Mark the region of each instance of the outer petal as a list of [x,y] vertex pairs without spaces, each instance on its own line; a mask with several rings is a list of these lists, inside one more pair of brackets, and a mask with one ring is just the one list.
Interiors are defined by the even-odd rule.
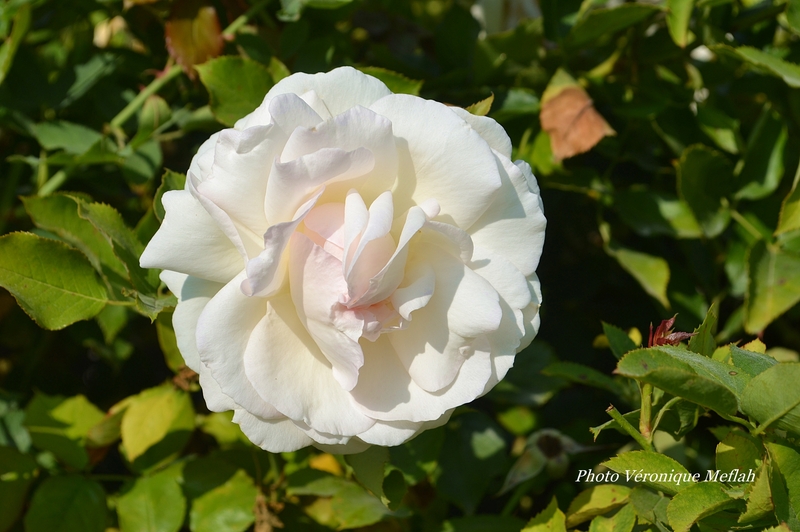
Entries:
[[491,377],[493,371],[490,354],[484,341],[479,342],[474,352],[462,365],[457,376],[449,387],[433,393],[425,391],[412,380],[395,354],[386,334],[373,343],[365,342],[363,347],[365,355],[365,364],[361,369],[359,383],[351,393],[361,410],[369,416],[382,421],[395,421],[418,422],[438,420],[449,410],[469,402],[484,393],[486,383]]
[[432,198],[438,201],[441,207],[440,216],[453,220],[458,227],[467,228],[477,220],[489,205],[494,194],[501,184],[497,166],[493,161],[491,149],[485,140],[460,117],[442,104],[407,95],[390,95],[374,103],[370,108],[377,113],[391,120],[395,136],[398,140],[399,170],[395,193],[396,204],[403,210]]
[[245,350],[253,330],[266,313],[266,302],[260,298],[248,298],[240,290],[240,285],[245,276],[244,271],[222,288],[209,302],[200,315],[197,326],[197,344],[201,362],[209,368],[214,379],[220,386],[222,392],[230,397],[239,405],[254,415],[264,419],[283,417],[275,408],[260,397],[245,374],[244,359]]
[[243,258],[227,237],[197,200],[187,191],[168,191],[162,199],[166,211],[166,215],[161,227],[148,244],[139,260],[143,268],[155,268],[180,272],[207,280],[226,283],[244,269]]
[[374,420],[361,413],[354,405],[350,396],[333,377],[330,364],[319,350],[298,319],[296,310],[290,296],[282,294],[269,300],[266,314],[252,333],[244,358],[248,379],[259,384],[257,389],[263,400],[273,405],[286,416],[306,424],[316,431],[344,436],[352,436],[364,431],[374,424]]
[[197,322],[202,311],[210,300],[224,285],[164,269],[160,276],[172,292],[179,300],[173,316],[173,324],[179,349],[187,366],[194,371],[200,373],[202,366],[197,348],[196,339]]
[[269,452],[291,452],[310,445],[314,442],[294,425],[292,421],[286,418],[278,419],[261,419],[242,409],[237,409],[234,414],[233,422],[238,423],[243,433],[256,445]]
[[544,215],[538,187],[527,163],[521,161],[515,164],[503,156],[498,155],[497,159],[503,182],[502,186],[486,211],[467,231],[472,237],[474,243],[495,255],[503,256],[509,260],[526,276],[534,272],[538,264],[544,242],[546,221]]
[[240,132],[230,128],[221,132],[215,150],[214,161],[211,170],[212,176],[199,184],[197,190],[225,211],[241,226],[251,231],[259,238],[268,227],[263,200],[266,192],[269,168],[264,162],[271,161],[277,157],[285,141],[280,132],[273,134],[271,126],[258,126]]
[[202,183],[211,173],[211,168],[214,161],[215,146],[222,131],[213,134],[201,145],[192,160],[190,166],[188,173],[194,174]]
[[271,98],[284,93],[291,93],[299,95],[314,91],[319,99],[323,101],[333,117],[357,105],[368,107],[374,102],[391,93],[385,85],[374,77],[368,76],[350,67],[340,67],[327,73],[311,74],[297,73],[283,79],[273,86],[267,94],[265,99]]
[[451,107],[450,109],[463,119],[477,132],[484,138],[491,148],[508,158],[511,158],[512,148],[512,144],[509,137],[503,128],[493,119],[488,117],[473,115],[464,109],[457,107]]

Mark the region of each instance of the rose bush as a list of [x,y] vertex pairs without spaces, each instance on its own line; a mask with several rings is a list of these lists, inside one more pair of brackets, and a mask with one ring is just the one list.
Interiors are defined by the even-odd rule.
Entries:
[[414,96],[393,94],[378,80],[346,66],[321,75],[295,74],[276,83],[257,110],[205,141],[192,161],[184,190],[164,194],[165,220],[141,256],[142,267],[164,269],[160,276],[179,301],[172,321],[186,365],[198,373],[206,402],[211,411],[235,410],[234,420],[254,443],[270,451],[291,451],[311,444],[338,452],[357,452],[370,444],[396,445],[446,421],[454,408],[486,393],[507,373],[518,351],[528,345],[539,327],[540,289],[535,272],[543,244],[545,223],[537,183],[526,162],[511,162],[511,141],[496,121]]

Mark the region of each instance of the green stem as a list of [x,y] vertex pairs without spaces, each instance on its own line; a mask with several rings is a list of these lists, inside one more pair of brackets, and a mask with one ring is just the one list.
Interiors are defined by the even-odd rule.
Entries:
[[167,69],[162,75],[157,77],[146,87],[121,111],[111,120],[110,124],[112,128],[119,128],[133,116],[150,96],[156,93],[165,85],[180,74],[182,67],[176,64]]
[[606,411],[610,416],[613,419],[618,423],[623,430],[627,433],[644,449],[649,451],[653,451],[652,444],[639,433],[619,412],[612,404]]
[[256,14],[268,4],[271,0],[262,0],[255,4],[243,14],[238,17],[225,28],[221,34],[225,37],[232,36]]
[[652,441],[652,427],[651,423],[652,419],[652,399],[653,385],[643,382],[641,390],[641,405],[639,427],[639,431],[643,437],[647,439],[648,442]]
[[61,187],[68,178],[73,168],[74,167],[67,167],[58,171],[38,189],[38,196],[46,196],[54,192]]
[[653,432],[657,429],[664,414],[675,404],[682,399],[679,397],[674,397],[668,401],[661,409],[657,415],[651,429]]
[[743,216],[735,209],[731,209],[730,213],[732,218],[744,228],[745,230],[756,238],[756,240],[760,240],[765,237]]

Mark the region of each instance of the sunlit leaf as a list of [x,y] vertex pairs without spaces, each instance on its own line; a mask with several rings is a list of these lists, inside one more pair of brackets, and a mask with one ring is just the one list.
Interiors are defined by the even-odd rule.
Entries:
[[195,67],[210,95],[210,105],[215,117],[225,125],[232,126],[238,120],[254,110],[263,101],[264,97],[273,84],[273,80],[268,69],[263,65],[255,61],[240,57],[226,57],[218,58]]
[[745,312],[744,327],[747,332],[753,334],[760,332],[779,316],[794,306],[800,299],[800,255],[779,248],[762,240],[756,243],[750,251],[747,266],[749,284],[745,299]]
[[100,312],[107,302],[107,291],[88,259],[81,252],[62,243],[27,233],[13,233],[0,237],[0,284],[12,294],[23,309],[41,326],[48,329],[60,329],[77,321],[91,318]]

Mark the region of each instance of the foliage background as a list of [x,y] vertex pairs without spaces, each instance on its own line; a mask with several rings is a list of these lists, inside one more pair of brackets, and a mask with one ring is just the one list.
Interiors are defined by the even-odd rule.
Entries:
[[[520,19],[507,13],[533,1],[480,2],[488,14],[499,5],[500,17],[480,26],[470,1],[440,0],[280,0],[253,2],[242,0],[6,0],[0,11],[0,234],[0,367],[0,531],[242,531],[347,529],[452,531],[497,530],[531,530],[635,530],[800,529],[800,487],[798,355],[800,348],[800,195],[796,176],[800,154],[800,1],[790,0],[539,1],[538,16]],[[195,150],[209,135],[255,108],[273,82],[291,72],[325,71],[351,64],[385,80],[391,89],[466,107],[499,120],[512,138],[516,156],[531,163],[541,185],[549,229],[539,273],[544,295],[541,332],[503,383],[485,397],[459,409],[449,424],[402,446],[343,458],[308,450],[274,456],[251,446],[225,414],[209,414],[191,374],[183,369],[170,324],[172,299],[152,273],[138,268],[138,254],[160,223],[160,194],[178,186]],[[538,117],[564,83],[586,95],[614,131],[585,153],[559,161]],[[758,469],[760,481],[709,483],[681,499],[681,485],[575,482],[579,472],[640,446],[646,454],[626,453],[626,468],[687,468],[691,473],[729,466]],[[699,332],[687,346],[635,351],[647,327],[677,313],[676,330]],[[630,415],[594,440],[588,429],[607,422],[609,402]],[[591,126],[564,116],[559,135]],[[636,357],[647,357],[658,371],[637,374]],[[720,371],[746,374],[748,380],[727,379]]]

